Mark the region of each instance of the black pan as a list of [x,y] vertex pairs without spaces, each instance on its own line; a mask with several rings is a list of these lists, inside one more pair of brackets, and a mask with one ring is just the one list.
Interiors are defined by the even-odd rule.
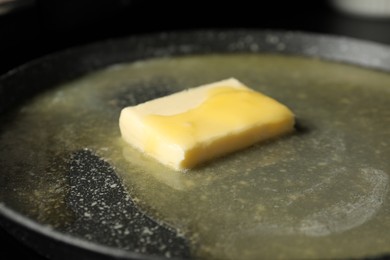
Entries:
[[[52,223],[46,223],[24,208],[18,197],[12,195],[18,180],[7,174],[7,169],[2,167],[0,178],[0,209],[1,225],[21,241],[45,256],[54,259],[160,259],[168,256],[186,259],[191,257],[188,241],[166,225],[160,224],[140,211],[123,188],[120,180],[107,162],[101,160],[90,150],[81,150],[73,153],[68,161],[67,194],[65,204],[74,212],[73,227],[66,232]],[[13,123],[12,118],[13,113],[26,102],[45,90],[114,64],[136,61],[156,57],[167,57],[192,54],[227,53],[271,53],[300,55],[351,64],[390,73],[390,48],[382,45],[339,37],[292,32],[260,31],[241,31],[204,31],[173,33],[165,33],[112,40],[69,50],[28,63],[7,73],[0,78],[0,113],[2,124],[1,130]],[[98,218],[92,221],[83,217],[84,209],[94,201],[100,205],[108,204],[113,206],[108,209],[95,207],[90,209]],[[120,232],[113,232],[113,222],[128,225],[126,235]],[[141,232],[144,228],[153,229],[153,235],[149,237],[149,241],[143,241]],[[92,170],[96,168],[105,173],[104,178]],[[38,184],[32,181],[29,187],[33,189],[39,189]],[[79,201],[82,196],[89,204]],[[127,223],[127,219],[132,219],[131,225]],[[152,95],[160,95],[165,93],[156,93]],[[93,182],[86,181],[92,178]]]

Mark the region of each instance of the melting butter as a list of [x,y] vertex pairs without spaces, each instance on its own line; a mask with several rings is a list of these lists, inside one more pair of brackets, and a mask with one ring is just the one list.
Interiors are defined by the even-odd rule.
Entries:
[[[294,115],[288,108],[275,100],[247,87],[235,79],[229,79],[194,88],[141,104],[123,109],[120,116],[120,125],[123,138],[132,145],[161,162],[179,170],[191,168],[212,159],[252,145],[258,142],[284,134],[293,130],[294,122]],[[188,101],[195,101],[199,105],[195,106]],[[166,110],[171,110],[168,114]]]

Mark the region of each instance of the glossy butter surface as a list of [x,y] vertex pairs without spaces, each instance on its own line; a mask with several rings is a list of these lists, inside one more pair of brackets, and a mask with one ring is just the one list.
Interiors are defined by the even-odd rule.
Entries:
[[294,121],[293,113],[285,106],[275,100],[247,87],[234,78],[225,80],[201,86],[180,92],[135,106],[124,108],[121,113],[120,122],[121,134],[125,141],[164,164],[179,170],[187,169],[209,160],[249,146],[260,141],[274,137],[289,132],[293,129]]
[[121,113],[119,123],[122,136],[124,140],[138,149],[161,162],[177,170],[183,170],[192,168],[204,162],[249,146],[260,141],[289,132],[293,129],[294,121],[294,115],[288,108],[275,100],[247,87],[237,80],[232,78],[179,92],[135,106],[124,108]]

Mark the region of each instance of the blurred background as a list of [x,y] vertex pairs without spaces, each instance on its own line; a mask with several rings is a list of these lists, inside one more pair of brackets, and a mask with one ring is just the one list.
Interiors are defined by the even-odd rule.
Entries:
[[[31,60],[65,49],[107,39],[134,36],[141,34],[165,31],[204,29],[218,29],[241,28],[287,30],[336,35],[356,38],[375,42],[390,45],[390,0],[317,0],[283,1],[279,0],[265,1],[251,1],[247,0],[231,1],[213,1],[209,0],[183,1],[121,0],[0,0],[0,75],[5,73],[11,69]],[[0,229],[0,236],[1,254],[14,259],[20,257],[28,259],[45,259],[24,246],[7,234],[4,230]]]
[[207,28],[248,28],[292,30],[341,35],[390,44],[390,0],[310,0],[288,1],[277,0],[267,1],[251,1],[247,0],[231,1],[208,1],[204,0],[188,1],[117,0],[0,0],[0,74],[29,60],[63,49],[109,38],[123,37],[145,33],[173,30],[187,30]]

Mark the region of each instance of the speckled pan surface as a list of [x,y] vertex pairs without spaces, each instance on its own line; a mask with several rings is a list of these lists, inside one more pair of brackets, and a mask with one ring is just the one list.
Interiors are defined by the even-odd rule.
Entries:
[[[87,146],[82,149],[74,149],[54,135],[36,135],[37,139],[65,146],[62,151],[48,149],[44,155],[27,149],[12,150],[8,141],[9,130],[14,127],[24,134],[14,116],[19,115],[28,104],[44,92],[50,92],[52,88],[72,83],[82,85],[78,79],[114,65],[113,74],[118,64],[135,64],[142,67],[142,62],[155,59],[159,72],[150,79],[140,77],[130,84],[132,92],[128,93],[119,79],[114,95],[104,92],[108,101],[101,108],[111,107],[114,113],[106,117],[111,120],[119,108],[171,93],[183,87],[179,84],[186,80],[175,79],[175,73],[164,77],[165,70],[159,66],[174,69],[174,64],[169,64],[170,59],[179,59],[179,64],[190,63],[204,73],[204,79],[215,77],[200,69],[201,56],[216,55],[207,64],[233,63],[236,57],[224,59],[224,55],[240,55],[237,60],[244,60],[252,55],[277,54],[283,58],[269,58],[282,65],[285,56],[306,56],[316,64],[317,59],[334,61],[374,70],[385,78],[390,70],[390,47],[344,38],[295,32],[253,31],[235,31],[205,31],[174,33],[165,33],[113,40],[73,49],[34,61],[10,72],[0,78],[1,140],[0,209],[2,225],[22,240],[50,258],[59,259],[81,256],[87,259],[149,259],[169,257],[180,258],[195,258],[199,256],[188,237],[165,222],[166,213],[161,211],[162,221],[155,213],[150,214],[145,206],[134,197],[128,180],[115,170],[107,159],[98,156],[107,153]],[[314,212],[296,225],[286,222],[286,226],[275,230],[275,223],[283,220],[268,221],[268,227],[258,225],[260,232],[278,235],[282,234],[313,237],[325,236],[334,231],[353,230],[353,224],[362,225],[380,210],[382,204],[388,200],[388,163],[384,162],[373,168],[366,163],[357,170],[357,178],[369,188],[361,197],[352,198],[359,188],[350,191],[351,199],[342,200]],[[339,154],[343,157],[345,148],[342,144],[342,135],[332,132],[333,142],[320,135],[317,144],[334,153],[328,159],[334,164],[340,164],[339,175],[345,174],[340,159],[333,159]],[[311,225],[316,221],[320,222],[331,215],[338,220],[333,222],[334,226]],[[28,172],[29,162],[42,161],[42,157],[47,160],[45,164]],[[72,142],[85,142],[73,137],[79,135],[64,127],[60,132],[71,135]],[[303,118],[298,132],[303,135],[306,127],[311,127]],[[295,203],[297,193],[291,193],[285,203]],[[202,82],[202,76],[197,76],[186,84]],[[363,220],[344,216],[356,216],[360,212],[367,217]],[[207,256],[207,249],[199,245],[200,256]],[[330,183],[323,182],[316,188],[326,190]],[[388,93],[386,89],[383,93],[382,108]],[[256,82],[252,75],[247,77],[247,82]],[[359,205],[369,210],[365,211],[355,210]],[[48,121],[34,126],[45,128]],[[168,66],[158,64],[160,61],[168,60]],[[284,205],[281,200],[274,203],[279,207]],[[329,182],[335,175],[325,176]],[[385,215],[389,208],[385,207],[381,214]],[[249,64],[258,64],[255,57]],[[321,196],[306,189],[306,193]],[[244,239],[253,236],[248,231]],[[77,102],[88,104],[88,99]],[[30,159],[16,161],[17,157]],[[287,253],[278,257],[289,258]],[[352,102],[348,99],[342,99],[344,103]],[[274,184],[266,182],[269,189]],[[224,75],[226,68],[217,75]],[[24,144],[22,138],[16,144]],[[291,213],[288,217],[300,217]],[[267,78],[263,75],[263,81],[267,82]],[[340,218],[348,222],[343,224]],[[323,165],[329,161],[322,160]],[[245,77],[246,73],[240,72]]]

